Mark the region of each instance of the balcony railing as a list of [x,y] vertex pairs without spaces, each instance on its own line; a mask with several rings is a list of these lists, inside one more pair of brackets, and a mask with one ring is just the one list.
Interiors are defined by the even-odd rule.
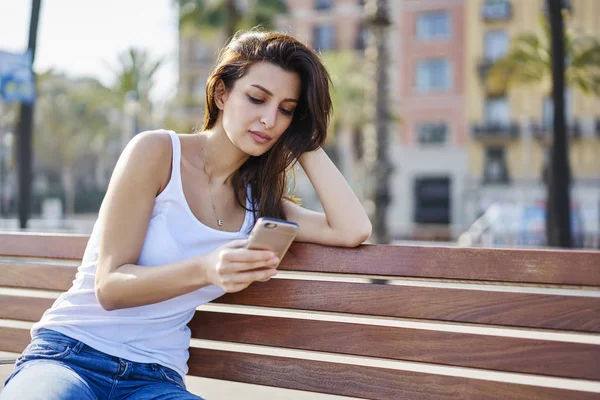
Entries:
[[[538,139],[544,139],[551,136],[553,129],[553,124],[540,121],[533,121],[530,125],[532,136]],[[582,135],[582,131],[581,124],[579,120],[574,120],[566,123],[567,133],[569,138],[575,139],[579,139]]]
[[486,122],[484,123],[474,123],[471,128],[473,137],[478,139],[491,138],[501,138],[512,139],[516,138],[520,135],[521,131],[520,125],[515,122],[506,123],[490,122]]
[[508,0],[485,0],[481,7],[481,11],[482,17],[484,21],[504,21],[509,20],[512,16],[512,11],[511,2]]

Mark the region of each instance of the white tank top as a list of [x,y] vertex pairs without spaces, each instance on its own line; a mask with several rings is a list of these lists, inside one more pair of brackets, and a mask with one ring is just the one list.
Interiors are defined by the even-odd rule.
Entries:
[[[141,363],[158,363],[173,369],[183,376],[187,373],[188,349],[191,335],[187,324],[194,314],[196,308],[221,296],[225,293],[217,286],[210,286],[155,304],[110,311],[104,310],[96,299],[94,285],[98,253],[99,231],[97,223],[91,235],[72,287],[58,298],[53,305],[32,328],[32,337],[39,329],[46,328],[55,330],[110,355]],[[171,263],[208,253],[232,240],[247,238],[250,229],[254,223],[253,213],[248,210],[240,232],[226,232],[213,229],[200,222],[193,214],[184,196],[180,171],[181,157],[181,145],[178,135],[170,131],[173,152],[171,178],[165,189],[156,197],[147,232],[137,264],[148,267]],[[250,192],[245,207],[251,209]]]

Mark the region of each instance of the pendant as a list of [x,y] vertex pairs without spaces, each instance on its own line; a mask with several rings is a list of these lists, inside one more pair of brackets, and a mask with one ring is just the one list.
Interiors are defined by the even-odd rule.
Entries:
[[217,221],[218,226],[223,226],[223,220],[219,219]]

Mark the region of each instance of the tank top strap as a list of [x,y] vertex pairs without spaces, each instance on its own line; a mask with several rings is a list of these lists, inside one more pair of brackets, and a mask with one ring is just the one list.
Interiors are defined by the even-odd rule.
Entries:
[[170,136],[172,145],[172,169],[171,176],[170,180],[173,185],[180,189],[182,188],[181,175],[180,171],[181,165],[181,143],[179,137],[176,132],[168,130]]

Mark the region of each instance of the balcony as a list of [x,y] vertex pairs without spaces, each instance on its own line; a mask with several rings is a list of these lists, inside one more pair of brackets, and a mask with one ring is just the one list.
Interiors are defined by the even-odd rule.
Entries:
[[520,135],[521,131],[520,125],[515,122],[506,123],[492,122],[485,122],[483,123],[474,123],[471,128],[472,134],[474,138],[479,139],[499,138],[510,139],[515,139]]
[[[540,140],[546,139],[552,135],[552,124],[539,121],[535,121],[530,124],[530,129],[533,137]],[[566,123],[568,137],[572,139],[580,139],[582,135],[582,131],[581,124],[579,120],[573,120]],[[598,132],[598,125],[600,121],[597,121],[596,131]]]
[[486,0],[481,7],[481,14],[484,21],[507,21],[511,19],[512,15],[512,11],[511,2],[508,0]]

